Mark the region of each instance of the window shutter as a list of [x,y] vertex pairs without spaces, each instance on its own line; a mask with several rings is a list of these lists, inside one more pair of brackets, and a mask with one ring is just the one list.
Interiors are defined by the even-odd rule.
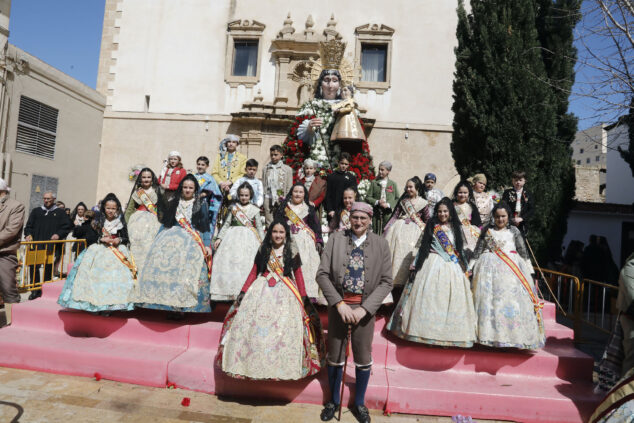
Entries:
[[18,151],[51,159],[54,159],[58,114],[58,110],[35,100],[25,96],[21,96],[20,101],[17,132],[16,149]]

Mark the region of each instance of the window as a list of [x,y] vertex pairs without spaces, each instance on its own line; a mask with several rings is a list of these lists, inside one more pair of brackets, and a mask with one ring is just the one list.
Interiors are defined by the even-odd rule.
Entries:
[[260,47],[262,35],[265,25],[254,20],[237,20],[229,23],[228,28],[225,71],[225,81],[231,87],[238,87],[240,84],[250,89],[259,82],[260,70],[260,65],[262,52]]
[[595,150],[598,149],[598,145],[595,144],[594,148]]
[[595,159],[596,162],[599,162],[600,160],[600,156],[596,156]]
[[254,77],[256,76],[258,52],[258,40],[234,40],[234,50],[232,76],[243,76]]
[[591,158],[587,158],[586,160],[586,164],[589,164],[591,160],[589,159]]
[[391,62],[393,29],[385,25],[373,24],[366,24],[355,29],[356,39],[356,43],[355,62],[361,64],[361,74],[358,76],[357,87],[362,93],[372,89],[378,94],[382,94],[390,88],[391,80]]
[[577,160],[577,165],[580,165],[581,164],[581,160]]
[[58,110],[25,96],[21,96],[20,101],[17,132],[16,147],[16,151],[18,151],[43,157],[54,160],[58,114]]
[[362,76],[360,81],[369,82],[386,82],[387,51],[387,45],[378,45],[362,43],[361,60]]
[[583,154],[584,153],[584,149],[582,147],[580,150],[580,154]]

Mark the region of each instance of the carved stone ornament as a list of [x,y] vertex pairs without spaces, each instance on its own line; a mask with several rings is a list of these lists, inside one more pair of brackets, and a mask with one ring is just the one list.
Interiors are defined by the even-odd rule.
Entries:
[[386,37],[390,37],[394,34],[395,30],[387,25],[371,24],[369,23],[355,28],[355,33],[359,35],[382,36]]
[[277,36],[277,39],[290,39],[292,38],[294,33],[295,33],[295,28],[292,26],[293,22],[291,18],[290,12],[289,12],[286,19],[285,19],[283,28],[280,30]]
[[257,32],[261,33],[265,29],[265,25],[255,20],[236,20],[228,23],[228,30],[231,32],[235,31],[248,32]]

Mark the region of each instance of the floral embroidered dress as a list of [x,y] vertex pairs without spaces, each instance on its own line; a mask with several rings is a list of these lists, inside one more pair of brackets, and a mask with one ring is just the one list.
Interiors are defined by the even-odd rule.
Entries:
[[467,202],[461,204],[455,203],[454,204],[456,211],[462,226],[462,230],[465,242],[464,247],[470,254],[475,250],[476,244],[480,235],[480,228],[471,224],[472,214],[472,206]]
[[193,236],[184,226],[178,223],[170,228],[162,227],[151,246],[144,266],[140,273],[134,300],[139,307],[154,309],[169,310],[187,312],[210,312],[211,308],[209,303],[210,287],[208,268],[201,244],[209,247],[211,239],[209,232],[201,233],[191,226],[191,221],[194,199],[188,201],[181,199],[178,206],[177,219],[183,218],[183,224],[187,225],[198,237]]
[[541,308],[533,280],[531,276],[532,268],[522,236],[517,228],[510,227],[500,230],[489,228],[484,238],[480,240],[476,249],[473,264],[473,282],[475,309],[478,317],[478,343],[496,347],[511,347],[525,349],[536,349],[544,346],[545,340]]
[[443,346],[471,347],[476,340],[476,316],[469,281],[453,247],[455,236],[448,226],[437,225],[429,256],[424,262],[421,269],[417,272],[414,280],[406,284],[400,300],[387,326],[396,336],[410,341]]
[[125,217],[128,227],[128,232],[130,240],[130,249],[138,269],[142,269],[150,247],[161,226],[157,216],[157,208],[158,196],[153,187],[146,189],[140,189],[132,194],[130,200],[133,204],[133,210],[129,204]]
[[291,237],[298,250],[302,265],[302,272],[308,297],[312,298],[316,298],[320,297],[319,288],[316,281],[316,275],[320,262],[320,256],[317,248],[317,244],[322,242],[321,235],[313,232],[310,228],[308,220],[310,215],[308,206],[303,202],[297,206],[289,202],[287,206],[301,221],[294,222],[290,219],[287,220],[291,231]]
[[491,221],[491,213],[494,206],[494,201],[491,193],[485,192],[474,192],[473,193],[476,205],[478,209],[483,227],[487,226]]
[[104,219],[103,226],[103,232],[120,238],[120,243],[117,247],[104,245],[100,242],[92,245],[86,249],[78,256],[72,269],[69,273],[57,302],[62,306],[68,308],[93,312],[121,310],[132,310],[134,306],[129,297],[134,288],[134,263],[126,246],[127,240],[127,233],[126,228],[119,216],[111,221]]
[[219,247],[214,256],[211,284],[211,301],[232,301],[236,299],[251,269],[257,252],[264,237],[260,216],[260,208],[250,203],[245,206],[235,204],[231,207],[230,214],[226,219],[217,237],[221,242]]
[[293,278],[283,276],[282,256],[283,247],[271,252],[274,258],[270,260],[266,271],[258,275],[256,266],[254,265],[238,298],[228,312],[223,326],[218,353],[215,360],[217,366],[232,377],[254,379],[285,380],[297,380],[317,373],[324,364],[324,353],[325,349],[319,316],[306,296],[301,269],[296,267]]
[[631,368],[615,385],[607,394],[600,404],[599,403],[589,420],[589,423],[634,423],[634,368]]
[[416,254],[416,245],[423,232],[425,226],[423,222],[426,222],[430,218],[430,213],[427,200],[419,196],[412,199],[408,198],[403,199],[386,225],[382,236],[387,239],[392,255],[392,268],[393,284],[396,286],[403,286],[407,281],[410,273],[409,268]]

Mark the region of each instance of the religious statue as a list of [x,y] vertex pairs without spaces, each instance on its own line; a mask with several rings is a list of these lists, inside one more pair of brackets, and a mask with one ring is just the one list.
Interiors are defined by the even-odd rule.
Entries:
[[[356,175],[357,182],[375,179],[369,148],[353,97],[354,68],[344,59],[345,43],[336,39],[320,43],[320,60],[306,63],[310,66],[312,79],[316,81],[314,92],[314,98],[302,104],[290,129],[284,144],[285,149],[286,163],[294,169],[296,176],[304,161],[309,158],[315,161],[322,170],[328,173],[335,169],[340,155],[344,151],[351,154],[350,170]],[[335,125],[338,129],[335,133]]]

